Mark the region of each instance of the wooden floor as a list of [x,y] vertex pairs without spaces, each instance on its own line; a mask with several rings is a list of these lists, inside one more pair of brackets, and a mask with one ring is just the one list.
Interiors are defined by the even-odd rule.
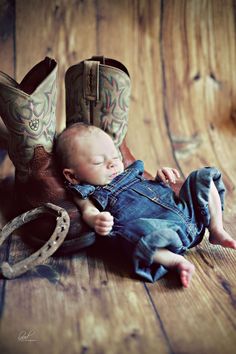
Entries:
[[[136,157],[144,160],[146,168],[153,175],[158,167],[168,165],[179,168],[184,178],[191,170],[211,164],[222,170],[228,191],[225,212],[225,227],[236,239],[236,36],[236,0],[87,0],[81,1],[69,0],[0,0],[0,69],[20,81],[30,68],[47,55],[55,58],[59,63],[57,123],[58,132],[65,124],[64,84],[63,80],[65,71],[69,66],[95,54],[104,55],[122,61],[129,69],[132,80],[132,91],[129,127],[127,141]],[[0,279],[0,314],[1,318],[0,349],[1,354],[75,353],[92,354],[158,353],[185,354],[234,354],[236,346],[236,252],[208,244],[207,235],[204,241],[185,256],[195,264],[196,270],[190,289],[182,289],[175,274],[170,274],[154,284],[145,283],[133,277],[124,260],[113,250],[107,250],[106,245],[101,244],[68,257],[52,258],[44,265],[15,280]],[[5,224],[4,211],[9,205],[12,180],[13,169],[7,156],[1,164],[0,174],[1,182],[1,224]],[[16,234],[0,249],[0,261],[6,260],[13,263],[30,252]]]

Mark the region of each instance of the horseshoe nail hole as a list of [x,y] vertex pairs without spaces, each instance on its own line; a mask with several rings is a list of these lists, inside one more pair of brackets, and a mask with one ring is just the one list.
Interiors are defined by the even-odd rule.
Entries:
[[63,217],[63,222],[66,223],[66,219],[64,218]]
[[58,235],[55,240],[56,241],[58,241],[60,237]]
[[50,243],[47,247],[47,250],[49,250],[52,246]]

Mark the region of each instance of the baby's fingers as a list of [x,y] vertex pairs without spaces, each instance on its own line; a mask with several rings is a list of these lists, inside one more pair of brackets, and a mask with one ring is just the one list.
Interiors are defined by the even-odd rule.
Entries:
[[166,183],[166,177],[162,170],[163,169],[159,169],[157,172],[156,177],[157,181],[159,178],[162,182]]
[[99,220],[99,219],[95,222],[95,226],[100,227],[112,227],[114,222],[113,223],[113,219],[108,221]]
[[99,228],[95,229],[96,233],[101,236],[106,236],[110,233],[111,229],[110,227],[110,229],[104,228]]
[[170,182],[174,183],[175,181],[175,176],[171,168],[165,167],[164,169],[163,167],[163,172],[165,176],[166,180],[166,182]]
[[100,235],[105,236],[109,234],[109,233],[112,229],[112,225],[95,225],[95,231]]
[[98,216],[95,222],[95,231],[100,235],[106,236],[111,230],[114,223],[113,220],[113,216],[108,212],[101,212]]
[[174,174],[177,178],[180,178],[180,174],[178,170],[174,168],[172,168],[172,170]]
[[157,172],[156,180],[157,179],[158,181],[158,178],[161,179],[162,182],[167,183],[172,182],[174,183],[175,178],[172,172],[171,173],[171,169],[166,167],[166,168],[159,169]]
[[163,182],[169,183],[167,182],[176,183],[176,178],[179,178],[180,176],[178,170],[173,168],[168,167],[164,167],[163,169],[162,167],[162,173],[163,173],[165,177],[165,181]]
[[108,221],[106,222],[110,221],[113,221],[113,217],[110,212],[101,212],[98,217],[100,219],[98,220],[104,221]]

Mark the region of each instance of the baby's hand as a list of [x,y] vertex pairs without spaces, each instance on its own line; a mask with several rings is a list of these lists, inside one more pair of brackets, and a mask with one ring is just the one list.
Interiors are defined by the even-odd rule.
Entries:
[[169,183],[170,182],[175,184],[176,183],[176,179],[180,178],[180,175],[178,170],[174,168],[168,167],[164,167],[160,169],[158,169],[155,179],[158,180],[160,180],[165,183]]
[[109,213],[111,212],[100,212],[100,213],[96,215],[95,220],[94,228],[97,234],[104,236],[108,235],[111,230],[114,223],[113,220],[113,216]]

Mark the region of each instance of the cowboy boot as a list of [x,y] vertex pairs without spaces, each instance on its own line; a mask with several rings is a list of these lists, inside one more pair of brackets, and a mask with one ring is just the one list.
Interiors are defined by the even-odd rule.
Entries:
[[7,149],[8,145],[9,133],[6,127],[1,118],[0,116],[0,149],[8,150]]
[[[24,186],[29,180],[31,175],[30,164],[35,155],[37,156],[42,147],[46,153],[51,153],[55,131],[55,114],[56,92],[56,83],[55,85],[57,67],[56,62],[48,58],[36,65],[20,84],[19,84],[7,75],[1,72],[0,75],[0,114],[9,132],[8,143],[8,149],[9,155],[16,169],[16,182]],[[27,81],[29,81],[29,75],[31,84],[27,86]]]
[[123,64],[116,60],[108,58],[95,56],[70,67],[67,71],[65,77],[66,99],[66,116],[67,126],[76,122],[84,122],[99,127],[108,133],[112,138],[115,144],[119,149],[123,158],[125,166],[133,162],[135,159],[127,147],[124,139],[128,128],[128,116],[131,87],[131,82],[128,70]]
[[[24,78],[20,84],[4,73],[0,73],[0,114],[9,132],[8,147],[9,155],[15,167],[15,193],[17,196],[17,202],[18,208],[16,214],[40,206],[44,203],[50,202],[58,205],[66,209],[70,217],[70,228],[66,240],[60,247],[60,251],[73,248],[74,250],[88,246],[93,243],[95,239],[95,235],[81,220],[80,214],[74,204],[68,196],[57,170],[53,152],[53,145],[55,134],[56,79],[57,69],[57,63],[53,60],[49,58],[45,59],[32,68],[32,69]],[[25,227],[27,239],[37,245],[42,246],[53,231],[55,223],[54,217],[45,216],[41,222],[35,221]],[[76,244],[73,243],[76,238]]]

